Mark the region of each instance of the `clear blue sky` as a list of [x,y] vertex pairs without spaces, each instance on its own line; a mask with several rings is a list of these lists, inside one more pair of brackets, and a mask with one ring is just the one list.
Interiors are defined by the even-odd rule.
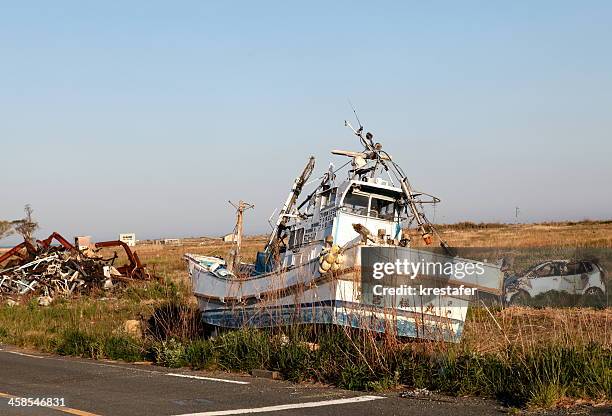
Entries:
[[85,233],[101,239],[132,230],[140,238],[219,234],[232,230],[233,212],[226,200],[242,198],[257,205],[246,217],[247,233],[266,232],[268,215],[284,200],[290,184],[311,153],[317,156],[319,170],[327,168],[331,148],[358,149],[356,140],[342,124],[352,116],[347,97],[355,104],[362,120],[407,172],[415,187],[442,197],[435,221],[514,221],[514,206],[521,206],[521,221],[597,218],[610,218],[612,167],[612,1],[354,2],[228,2],[181,1],[3,2],[0,14],[0,118],[1,162],[0,218],[19,218],[25,203],[32,204],[45,234],[56,229],[68,236]]

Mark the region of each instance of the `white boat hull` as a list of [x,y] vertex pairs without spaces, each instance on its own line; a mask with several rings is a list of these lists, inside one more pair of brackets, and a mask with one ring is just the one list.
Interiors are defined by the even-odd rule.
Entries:
[[[320,275],[316,256],[299,266],[244,279],[239,279],[233,276],[220,276],[211,271],[210,262],[223,260],[213,258],[186,254],[194,294],[198,300],[204,322],[215,326],[231,328],[247,327],[267,327],[298,324],[333,324],[382,332],[393,331],[397,336],[457,342],[461,337],[469,303],[467,299],[448,296],[438,296],[421,304],[421,297],[413,296],[401,304],[395,301],[390,305],[375,305],[362,302],[361,275],[358,267],[349,267],[332,274]],[[360,265],[361,246],[351,248],[345,254],[347,265]],[[415,250],[402,248],[402,255]]]

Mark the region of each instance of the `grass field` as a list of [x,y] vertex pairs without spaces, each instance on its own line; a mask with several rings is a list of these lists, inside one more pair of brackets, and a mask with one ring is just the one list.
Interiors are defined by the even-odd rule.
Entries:
[[442,225],[438,227],[444,239],[448,241],[452,246],[461,247],[499,247],[518,248],[552,246],[591,247],[608,248],[612,247],[612,221],[584,221],[580,222],[569,222],[513,225],[503,224],[478,224],[467,222],[449,225]]
[[[399,386],[422,387],[460,395],[467,394],[494,397],[511,406],[548,407],[577,400],[586,400],[596,403],[612,401],[612,309],[570,308],[550,308],[538,309],[519,307],[489,310],[479,306],[471,308],[463,339],[459,344],[429,343],[403,343],[393,337],[321,327],[284,328],[273,331],[241,330],[204,340],[182,255],[188,252],[211,255],[225,255],[232,245],[212,239],[180,246],[140,245],[135,249],[157,279],[115,292],[66,300],[58,299],[50,307],[42,308],[32,301],[14,307],[0,306],[0,341],[62,354],[133,361],[150,360],[171,367],[186,365],[196,368],[214,368],[235,371],[248,371],[254,368],[276,369],[291,381],[314,380],[353,389],[383,390]],[[487,247],[491,246],[524,247],[561,246],[612,247],[612,223],[608,221],[552,224],[521,225],[477,224],[467,223],[440,227],[442,235],[453,246]],[[265,243],[265,237],[250,237],[245,240],[243,254],[245,260],[252,260]]]
[[[516,225],[463,223],[439,226],[441,236],[452,246],[461,247],[497,247],[520,248],[556,246],[612,248],[612,221],[585,221],[577,223],[561,223]],[[182,257],[185,253],[225,256],[231,247],[232,243],[224,243],[220,240],[207,239],[199,243],[186,244],[179,246],[143,245],[136,247],[139,255],[157,274],[179,280],[186,279],[185,267]],[[264,247],[268,236],[246,237],[243,244],[242,255],[244,261],[254,261],[256,252]],[[422,245],[420,237],[413,237],[413,246]]]

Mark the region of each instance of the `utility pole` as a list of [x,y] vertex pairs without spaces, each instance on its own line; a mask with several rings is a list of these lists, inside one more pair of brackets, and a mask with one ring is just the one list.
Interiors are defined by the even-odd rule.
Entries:
[[520,209],[517,205],[515,208],[515,224],[518,224],[518,218],[520,213]]
[[237,272],[239,267],[240,261],[240,251],[242,242],[243,222],[243,215],[245,210],[254,208],[254,205],[245,202],[241,200],[236,205],[230,201],[228,201],[236,210],[236,223],[234,231],[234,246],[230,253],[230,257],[227,266],[229,271],[235,273]]

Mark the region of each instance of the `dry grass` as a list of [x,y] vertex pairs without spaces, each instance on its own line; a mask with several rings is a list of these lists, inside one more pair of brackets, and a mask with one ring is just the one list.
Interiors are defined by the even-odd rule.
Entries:
[[[449,225],[440,227],[441,236],[452,246],[461,247],[505,247],[510,248],[556,246],[573,247],[589,247],[608,248],[612,247],[612,223],[608,221],[597,222],[593,221],[586,221],[577,223],[555,223],[510,225],[500,224],[489,224],[485,227],[479,228],[471,228]],[[418,243],[419,238],[412,240]]]
[[[232,243],[225,243],[221,241],[213,241],[207,240],[201,243],[191,243],[178,246],[150,245],[140,245],[135,248],[142,261],[147,264],[153,274],[177,281],[188,282],[188,277],[185,262],[183,258],[184,254],[189,253],[225,257],[232,247]],[[246,262],[254,262],[258,250],[262,250],[267,240],[261,237],[248,237],[243,242],[241,253],[242,260]],[[124,261],[122,257],[118,261]]]
[[[591,341],[608,346],[612,345],[612,334],[610,330],[612,314],[612,310],[572,309],[537,309],[512,307],[508,309],[493,312],[494,321],[486,310],[476,309],[466,324],[464,343],[475,350],[483,352],[501,351],[509,344],[518,345],[526,349],[536,348],[541,341],[558,341],[563,344],[587,344]],[[574,245],[612,247],[612,224],[577,223],[579,224],[543,224],[511,226],[491,225],[485,228],[472,229],[468,228],[457,229],[447,226],[442,229],[443,236],[454,246],[472,246],[483,247],[492,246],[533,247],[551,245],[570,246]],[[187,252],[215,256],[223,256],[231,249],[232,243],[208,240],[201,243],[194,243],[177,246],[143,245],[137,247],[138,253],[156,275],[165,277],[189,287],[188,277],[182,256]],[[266,241],[264,237],[250,237],[245,239],[242,253],[245,261],[253,261],[257,251],[262,249]]]
[[[523,348],[536,348],[541,341],[558,341],[563,344],[586,344],[593,340],[601,345],[612,346],[612,309],[601,310],[570,308],[537,309],[512,307],[501,311],[493,311],[494,320],[485,309],[476,308],[466,324],[464,343],[475,350],[485,352],[501,350],[509,344],[519,345]],[[441,235],[454,247],[538,247],[547,246],[612,247],[612,222],[587,222],[513,225],[497,224],[476,224],[466,223],[440,226]],[[179,284],[180,290],[187,290],[190,286],[183,255],[189,253],[217,256],[225,256],[233,245],[219,240],[206,239],[201,241],[194,241],[178,246],[150,245],[137,245],[136,250],[143,262],[147,264],[154,275]],[[243,244],[242,255],[243,261],[254,261],[257,251],[262,249],[267,241],[265,236],[246,237]],[[126,258],[119,249],[117,263],[122,265]],[[111,256],[114,250],[106,249],[101,254]],[[419,237],[412,240],[418,245]]]
[[612,309],[597,310],[589,308],[552,308],[538,309],[514,306],[493,313],[493,319],[485,309],[474,309],[471,318],[466,321],[465,335],[463,339],[465,346],[474,351],[481,352],[496,352],[505,350],[509,346],[514,346],[524,351],[533,351],[545,344],[551,343],[564,346],[583,346],[593,343],[607,347],[612,347]]
[[[612,247],[612,223],[606,222],[580,222],[582,223],[532,224],[516,225],[488,224],[486,228],[479,228],[473,229],[448,225],[441,227],[441,235],[451,246],[460,247],[506,247],[510,248],[555,246],[572,247]],[[193,242],[179,246],[147,245],[138,245],[136,249],[142,260],[159,275],[176,279],[186,279],[187,275],[184,263],[182,258],[185,253],[190,253],[217,256],[225,256],[232,247],[232,243],[225,243],[220,240],[212,240],[208,239],[199,243]],[[257,251],[263,249],[266,242],[266,236],[246,237],[243,244],[242,255],[243,261],[254,261]],[[421,242],[420,238],[413,238],[413,244],[418,246]]]
[[[492,312],[494,320],[485,309],[476,308],[466,324],[464,343],[476,351],[487,352],[501,351],[510,344],[529,350],[538,347],[542,341],[557,341],[564,345],[585,345],[592,341],[605,346],[612,346],[612,309],[600,310],[572,308],[558,308],[538,309],[514,307]],[[542,247],[547,246],[612,247],[612,222],[582,222],[575,223],[509,225],[491,224],[481,228],[469,228],[461,225],[441,227],[441,234],[454,247]],[[182,258],[185,252],[216,256],[225,256],[233,244],[215,240],[207,240],[201,243],[194,243],[177,246],[143,245],[136,248],[140,256],[156,274],[180,282],[189,287],[185,264]],[[265,246],[266,237],[257,236],[245,238],[242,252],[244,261],[254,261],[256,252]]]
[[[287,336],[257,331],[233,331],[211,340],[194,339],[180,334],[195,332],[191,327],[197,314],[189,290],[190,286],[183,255],[189,253],[217,256],[225,256],[233,244],[209,239],[176,246],[140,245],[135,248],[154,276],[164,279],[134,285],[112,298],[91,297],[60,301],[47,308],[40,308],[33,303],[16,307],[0,306],[0,340],[66,354],[93,357],[105,356],[115,359],[139,360],[153,352],[155,361],[168,366],[190,365],[196,368],[206,368],[212,364],[224,369],[246,371],[251,368],[268,368],[281,371],[284,376],[292,380],[311,379],[334,383],[345,388],[384,390],[400,383],[413,387],[425,387],[460,395],[481,395],[512,399],[511,403],[548,407],[565,400],[564,396],[581,399],[610,400],[609,356],[612,345],[612,309],[568,308],[539,309],[516,307],[490,311],[481,307],[471,308],[461,344],[427,343],[404,343],[389,334],[381,337],[365,331],[338,330],[315,328],[305,331],[287,329],[291,342],[282,341]],[[536,247],[551,246],[612,247],[612,223],[583,222],[575,224],[502,225],[441,227],[442,236],[455,247]],[[149,319],[155,317],[162,331],[179,339],[136,338],[121,331],[126,319]],[[267,240],[261,237],[245,238],[242,254],[245,261],[253,261]],[[564,379],[575,367],[593,369],[590,380]],[[318,349],[309,348],[312,334],[317,335]],[[117,264],[125,263],[125,256],[119,250]],[[100,252],[105,256],[112,256],[113,250]],[[598,346],[590,356],[589,345]]]

